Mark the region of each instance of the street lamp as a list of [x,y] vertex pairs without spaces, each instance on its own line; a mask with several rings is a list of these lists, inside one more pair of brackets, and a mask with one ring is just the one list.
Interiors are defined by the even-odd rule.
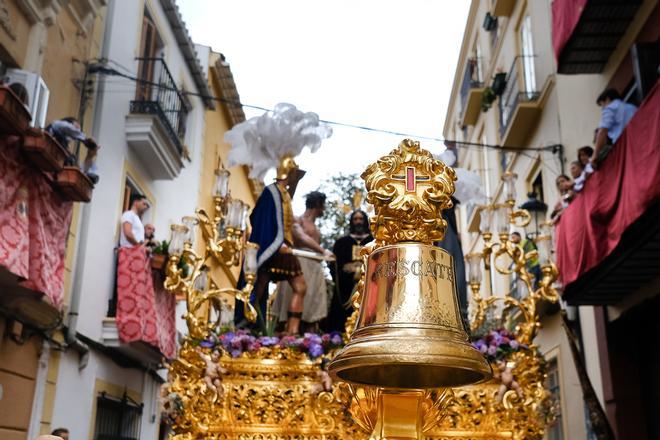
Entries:
[[[518,208],[528,211],[531,215],[531,220],[529,225],[526,229],[527,235],[535,237],[539,235],[541,226],[545,219],[548,206],[543,202],[537,199],[535,191],[528,193],[529,199]],[[533,226],[534,230],[532,230],[532,222]]]

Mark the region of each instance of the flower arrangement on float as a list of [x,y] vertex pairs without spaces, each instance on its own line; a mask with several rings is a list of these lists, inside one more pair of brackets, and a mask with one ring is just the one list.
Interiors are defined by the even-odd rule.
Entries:
[[339,332],[321,334],[313,333],[306,333],[302,336],[283,335],[263,336],[253,334],[250,330],[244,329],[230,330],[221,330],[218,334],[212,333],[205,339],[196,342],[201,347],[212,350],[219,350],[230,355],[232,358],[251,357],[270,358],[273,354],[275,358],[281,358],[285,351],[289,351],[293,354],[305,354],[311,361],[327,355],[344,345],[344,340]]
[[504,328],[490,330],[482,336],[473,338],[472,345],[484,355],[491,363],[509,358],[512,353],[529,349],[526,345],[521,343],[516,339],[516,335]]

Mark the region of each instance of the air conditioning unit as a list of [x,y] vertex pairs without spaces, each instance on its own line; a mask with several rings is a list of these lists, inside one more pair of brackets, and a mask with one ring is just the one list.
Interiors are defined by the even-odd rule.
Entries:
[[32,117],[31,126],[41,128],[45,126],[46,115],[48,106],[49,90],[44,81],[40,76],[35,73],[23,70],[15,69],[7,69],[5,77],[5,81],[8,86],[14,83],[20,83],[26,88],[28,95],[28,99],[27,106]]

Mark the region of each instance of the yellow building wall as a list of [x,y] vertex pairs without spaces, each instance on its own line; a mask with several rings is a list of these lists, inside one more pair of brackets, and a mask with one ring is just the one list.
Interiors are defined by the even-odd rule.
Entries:
[[[46,123],[67,116],[78,116],[80,96],[86,61],[96,57],[100,54],[105,18],[105,8],[83,25],[74,16],[73,6],[67,5],[61,8],[52,25],[31,24],[13,0],[2,2],[7,14],[5,18],[0,17],[0,55],[10,67],[33,71],[42,76],[50,92]],[[0,381],[4,389],[4,398],[0,400],[0,438],[13,440],[26,439],[30,421],[39,356],[43,342],[42,336],[38,334],[19,344],[7,336],[4,331],[7,321],[0,317]],[[50,433],[60,354],[55,350],[50,351],[40,422],[40,433]],[[69,300],[80,206],[76,203],[67,240],[64,288],[64,314]],[[93,102],[90,102],[83,124],[90,127]],[[62,340],[61,334],[55,334],[53,338]]]
[[23,65],[26,57],[29,40],[30,24],[27,19],[21,12],[13,0],[4,2],[6,17],[0,21],[0,46],[3,52],[3,58],[11,60],[8,64],[13,64],[9,67],[18,67]]
[[[204,208],[207,213],[212,213],[214,208],[212,194],[215,177],[215,171],[221,162],[226,168],[230,145],[224,141],[224,135],[231,127],[231,123],[223,103],[217,101],[215,110],[207,110],[205,116],[205,124],[203,162],[200,179],[199,192],[200,207]],[[246,203],[252,208],[256,202],[252,193],[246,169],[240,165],[228,168],[231,173],[229,187],[232,197],[239,199]],[[214,271],[213,276],[216,281],[222,284],[235,285],[240,270],[237,266],[230,270],[222,269]],[[223,96],[220,87],[213,71],[215,63],[221,55],[211,51],[209,62],[210,68],[208,76],[213,96]],[[198,241],[202,240],[200,235]]]

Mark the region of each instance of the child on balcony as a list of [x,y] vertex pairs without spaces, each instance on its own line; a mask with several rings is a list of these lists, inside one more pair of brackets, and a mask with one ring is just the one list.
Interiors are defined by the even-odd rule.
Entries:
[[555,223],[559,218],[566,207],[567,208],[574,195],[573,188],[573,184],[568,176],[561,174],[556,179],[556,186],[559,193],[561,197],[555,206],[551,214],[551,218]]

